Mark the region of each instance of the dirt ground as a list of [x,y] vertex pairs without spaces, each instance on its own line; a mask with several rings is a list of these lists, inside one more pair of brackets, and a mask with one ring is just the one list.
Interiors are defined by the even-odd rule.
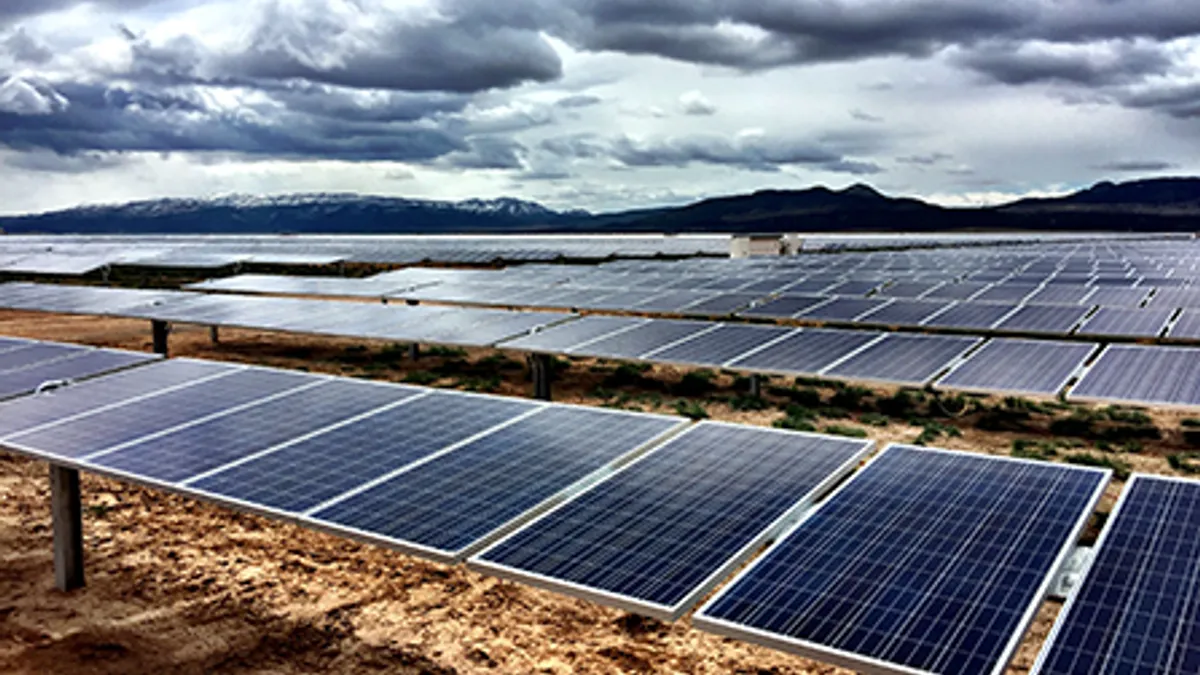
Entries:
[[[669,625],[544,591],[277,522],[90,475],[83,476],[87,587],[67,594],[54,591],[47,465],[0,451],[0,672],[85,674],[386,672],[401,673],[840,673],[844,670],[691,629],[688,619]],[[368,355],[379,347],[358,341],[249,331],[222,331],[222,343],[210,345],[207,329],[180,327],[171,336],[172,355],[237,361],[396,380],[438,370],[438,364],[461,354],[379,363]],[[0,312],[0,334],[149,350],[148,322]],[[580,361],[555,389],[555,400],[599,404],[595,388],[609,370]],[[1008,455],[1014,435],[966,429],[961,437],[938,439],[937,446]],[[1059,607],[1047,602],[1010,667],[1010,674],[1027,673]],[[770,425],[780,411],[738,411],[721,402],[706,406],[711,418]],[[504,377],[483,386],[502,395],[526,396],[530,390],[522,372],[510,363]],[[921,428],[896,422],[885,427],[864,427],[881,448],[888,441],[912,441]],[[1130,459],[1136,470],[1170,473],[1161,452],[1152,447]],[[436,386],[480,387],[479,378],[450,375],[436,379]],[[1178,425],[1181,413],[1155,412],[1156,423]],[[671,379],[672,369],[657,366],[649,375]],[[670,411],[671,395],[647,406]],[[465,356],[475,360],[492,352],[471,350]],[[1120,487],[1114,484],[1102,509],[1106,509]]]

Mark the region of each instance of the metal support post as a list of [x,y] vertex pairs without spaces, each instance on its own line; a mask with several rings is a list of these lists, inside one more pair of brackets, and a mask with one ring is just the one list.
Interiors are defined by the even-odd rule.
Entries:
[[215,345],[219,344],[220,340],[219,331],[219,327],[215,325],[209,326],[209,334],[211,343]]
[[757,398],[761,396],[761,376],[754,374],[749,377],[749,396]]
[[78,470],[51,464],[50,472],[53,530],[53,552],[56,587],[64,592],[84,586],[83,538],[82,533],[82,513]]
[[534,354],[529,357],[534,391],[534,398],[547,401],[552,400],[551,384],[552,376],[552,367],[551,356],[544,354]]
[[169,324],[165,321],[157,320],[152,320],[152,335],[153,349],[154,353],[159,354],[165,357],[168,356],[169,347],[168,344],[168,338],[170,330]]
[[408,355],[410,360],[415,361],[419,359],[420,355],[420,344],[415,342],[409,344],[408,349]]

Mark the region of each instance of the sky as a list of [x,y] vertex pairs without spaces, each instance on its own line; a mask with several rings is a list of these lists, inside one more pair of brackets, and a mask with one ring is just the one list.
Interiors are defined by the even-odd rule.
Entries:
[[1103,181],[1200,173],[1200,5],[1191,0],[441,0],[0,0],[0,213],[11,214],[153,198],[306,192],[351,192],[437,199],[514,196],[556,207],[604,211],[684,203],[705,197],[771,188],[843,187],[863,181],[891,195],[916,196],[947,205],[990,204],[1021,196],[1059,193]]

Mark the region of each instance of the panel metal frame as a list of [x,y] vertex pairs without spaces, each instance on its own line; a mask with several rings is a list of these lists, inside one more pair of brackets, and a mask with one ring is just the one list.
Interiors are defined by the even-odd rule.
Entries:
[[1085,567],[1080,571],[1079,582],[1071,589],[1070,594],[1057,616],[1039,651],[1034,664],[1030,670],[1030,675],[1038,675],[1045,666],[1050,653],[1060,633],[1066,625],[1066,620],[1081,594],[1081,590],[1090,577],[1099,556],[1115,528],[1114,524],[1120,516],[1136,482],[1143,479],[1156,479],[1200,486],[1200,481],[1174,476],[1134,473],[1126,483],[1116,501],[1103,530],[1093,547],[1093,554],[1089,556]]
[[[523,570],[499,563],[483,560],[481,556],[593,490],[602,488],[604,481],[579,492],[480,551],[467,560],[468,568],[503,579],[514,581],[666,621],[677,621],[725,578],[765,545],[776,540],[809,511],[819,499],[848,475],[875,449],[876,441],[861,440],[862,448],[809,491],[797,497],[793,504],[707,577],[676,605],[665,605],[622,594]],[[706,421],[693,424],[613,472],[612,477],[625,472],[670,444],[684,438],[703,426],[720,426],[745,429],[744,425],[718,421]],[[765,427],[754,430],[774,434],[843,440],[838,437],[810,432],[802,432]]]
[[[921,670],[805,640],[777,634],[709,616],[706,611],[721,600],[734,586],[751,573],[770,556],[769,549],[732,579],[692,617],[694,627],[725,637],[737,639],[854,670],[865,675],[938,675],[930,671]],[[1016,651],[1045,600],[1063,566],[1070,557],[1111,480],[1112,470],[1070,465],[1071,470],[1097,473],[1104,477],[1093,493],[1090,505],[1076,522],[1071,535],[1062,547],[1002,653],[1001,658],[989,675],[1004,675]],[[777,542],[784,541],[830,503],[843,491],[851,487],[856,479],[894,447],[915,447],[904,443],[890,443],[882,451],[780,537]],[[956,455],[972,455],[998,461],[1031,464],[1045,467],[1046,463],[1036,460],[972,453],[932,447],[918,447],[923,451]]]
[[[825,367],[815,375],[823,379],[848,383],[859,382],[905,388],[926,388],[966,360],[979,349],[987,341],[986,337],[978,335],[945,335],[884,331],[880,337],[866,344]],[[851,376],[835,374],[827,372],[883,341],[888,335],[913,335],[935,337],[972,337],[976,339],[940,368],[923,381],[915,382],[865,376]]]
[[1094,404],[1103,404],[1107,405],[1116,404],[1139,407],[1151,407],[1163,410],[1174,411],[1187,411],[1194,412],[1198,406],[1174,401],[1165,401],[1092,396],[1083,396],[1074,394],[1075,387],[1082,383],[1087,376],[1101,361],[1109,351],[1119,347],[1125,348],[1136,347],[1146,348],[1151,347],[1178,350],[1195,350],[1200,356],[1200,350],[1188,346],[1175,344],[1165,345],[1148,345],[1137,343],[1120,342],[1107,344],[1103,348],[1088,365],[1084,367],[1072,389],[1066,393],[1066,400],[1071,403]]

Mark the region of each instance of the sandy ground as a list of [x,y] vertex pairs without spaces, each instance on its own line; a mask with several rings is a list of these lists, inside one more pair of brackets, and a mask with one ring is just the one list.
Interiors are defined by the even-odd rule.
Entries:
[[[53,589],[47,465],[0,452],[0,673],[288,673],[335,672],[460,673],[606,673],[629,672],[728,673],[835,673],[847,671],[691,629],[689,620],[665,624],[550,593],[257,517],[85,474],[83,481],[88,582],[85,588],[65,595]],[[172,354],[240,361],[399,380],[416,370],[436,369],[440,357],[380,364],[354,355],[366,342],[247,331],[222,331],[222,345],[210,345],[206,329],[183,327],[172,334]],[[0,333],[143,350],[149,349],[148,322],[0,312]],[[556,385],[556,400],[597,404],[592,391],[606,370],[585,362],[573,364],[570,378]],[[1060,605],[1047,602],[1008,672],[1027,673]],[[1014,435],[966,430],[961,438],[941,438],[935,445],[1006,455]],[[707,406],[712,418],[768,425],[779,411],[737,412],[722,403]],[[877,442],[911,441],[921,429],[902,424],[865,428]],[[527,395],[529,388],[519,368],[487,386],[504,395]],[[1136,469],[1169,473],[1159,448],[1151,447],[1131,460]],[[451,375],[438,381],[439,386],[477,386]],[[1156,422],[1177,424],[1180,413],[1156,413]],[[655,377],[673,377],[672,369],[656,368]],[[658,410],[669,410],[674,397],[667,394]],[[1118,491],[1114,485],[1104,508]]]

